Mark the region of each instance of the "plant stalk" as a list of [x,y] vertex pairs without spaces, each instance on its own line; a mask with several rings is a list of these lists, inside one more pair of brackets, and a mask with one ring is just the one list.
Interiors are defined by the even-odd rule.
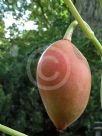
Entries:
[[0,131],[6,134],[13,136],[27,136],[27,135],[15,130],[0,124]]
[[94,33],[90,27],[82,18],[76,8],[71,0],[64,0],[65,3],[71,12],[72,14],[78,22],[79,25],[85,34],[93,43],[96,48],[100,54],[101,58],[102,56],[102,48],[101,44],[96,37]]
[[102,9],[102,0],[99,0],[100,6]]

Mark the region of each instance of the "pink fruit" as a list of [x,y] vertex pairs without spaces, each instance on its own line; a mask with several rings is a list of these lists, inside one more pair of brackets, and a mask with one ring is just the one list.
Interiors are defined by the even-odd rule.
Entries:
[[82,54],[70,41],[66,40],[59,40],[48,47],[42,55],[38,63],[37,70],[37,82],[40,94],[45,107],[48,114],[50,118],[58,130],[62,130],[69,126],[70,125],[77,119],[78,119],[85,109],[88,102],[89,97],[91,88],[91,74],[90,69],[88,63],[86,59]]

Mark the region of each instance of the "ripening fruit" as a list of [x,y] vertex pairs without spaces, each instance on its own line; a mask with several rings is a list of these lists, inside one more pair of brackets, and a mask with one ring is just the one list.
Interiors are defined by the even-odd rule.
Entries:
[[83,112],[88,102],[91,86],[91,74],[90,69],[88,63],[86,59],[82,54],[70,41],[66,40],[59,40],[51,45],[45,50],[40,59],[38,63],[37,70],[37,83],[41,97],[47,112],[50,118],[58,130],[62,130],[69,126],[70,125],[77,119],[78,119]]

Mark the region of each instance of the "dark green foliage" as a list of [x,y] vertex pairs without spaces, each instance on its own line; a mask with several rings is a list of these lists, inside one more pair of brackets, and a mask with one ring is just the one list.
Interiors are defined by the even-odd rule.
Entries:
[[[0,87],[0,123],[8,126],[32,136],[57,136],[58,134],[56,130],[51,122],[48,117],[44,108],[38,92],[37,86],[33,85],[29,79],[27,73],[27,63],[30,56],[33,52],[36,54],[32,60],[31,67],[32,75],[36,81],[36,66],[39,58],[44,49],[49,46],[52,42],[62,38],[66,29],[70,23],[71,17],[64,4],[62,0],[56,1],[58,0],[47,1],[49,0],[41,0],[43,1],[38,0],[32,1],[28,4],[27,1],[16,1],[8,0],[6,1],[1,1],[1,8],[0,15],[1,13],[0,34],[0,82],[1,86]],[[73,37],[73,42],[82,52],[86,57],[89,62],[91,68],[92,74],[92,89],[89,103],[84,113],[79,120],[74,123],[70,128],[66,130],[67,131],[61,135],[66,136],[74,136],[83,130],[87,135],[91,135],[93,133],[92,128],[94,121],[102,121],[102,117],[100,105],[100,98],[99,94],[100,86],[100,75],[98,66],[100,63],[100,59],[99,55],[94,47],[90,41],[86,39],[82,33],[78,34],[80,30],[78,29],[75,33]],[[11,11],[13,15],[17,19],[21,19],[27,10],[31,11],[31,13],[27,20],[34,20],[38,26],[38,30],[33,30],[20,32],[15,24],[9,28],[10,33],[11,37],[7,39],[5,36],[3,18],[4,12]],[[18,51],[16,55],[12,53],[15,49],[15,45]],[[21,7],[17,6],[17,2],[20,2],[20,6]],[[39,47],[41,51],[37,53],[37,49],[39,49]],[[20,11],[17,15],[16,10]],[[46,27],[46,31],[42,30]],[[84,136],[84,134],[81,135]]]

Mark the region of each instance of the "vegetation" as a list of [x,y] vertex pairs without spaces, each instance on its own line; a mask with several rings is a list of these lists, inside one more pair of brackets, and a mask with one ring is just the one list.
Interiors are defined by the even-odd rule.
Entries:
[[[31,0],[23,1],[19,0],[14,1],[10,0],[1,0],[0,5],[0,66],[0,123],[25,133],[32,136],[48,136],[53,135],[57,136],[58,133],[49,118],[42,104],[42,102],[39,96],[38,89],[36,85],[31,82],[28,76],[27,71],[27,66],[29,58],[33,52],[34,56],[31,60],[31,72],[35,82],[36,78],[36,66],[39,58],[44,49],[49,46],[53,42],[62,38],[68,26],[73,19],[72,15],[70,13],[67,9],[63,1],[64,0],[51,0],[50,2],[47,0],[34,0],[36,1]],[[101,65],[99,54],[93,46],[91,42],[86,38],[78,27],[73,36],[73,42],[86,57],[90,65],[92,73],[92,89],[90,98],[89,103],[84,113],[79,120],[74,123],[71,127],[67,129],[65,133],[61,134],[64,136],[77,136],[78,133],[83,136],[86,134],[90,136],[93,132],[92,128],[95,121],[102,121],[102,117],[100,105],[100,95],[99,97],[100,89],[100,73]],[[20,25],[24,25],[22,21],[20,24],[17,24],[18,21],[23,20],[27,21],[34,21],[37,28],[33,30],[20,30]],[[10,27],[6,29],[6,25],[8,22],[4,22],[4,19],[7,14],[11,14],[17,20]],[[98,30],[93,29],[97,36],[100,33],[102,33],[102,29]],[[40,51],[36,50],[40,48]],[[9,33],[9,36],[6,34]]]

